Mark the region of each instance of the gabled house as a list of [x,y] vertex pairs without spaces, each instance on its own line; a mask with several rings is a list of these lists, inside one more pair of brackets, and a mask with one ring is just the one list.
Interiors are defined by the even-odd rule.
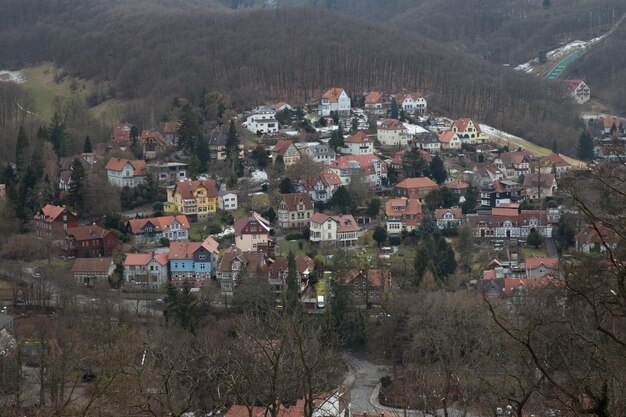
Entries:
[[430,132],[425,132],[421,133],[417,133],[415,136],[415,144],[421,149],[427,151],[432,154],[439,152],[441,148],[441,143],[437,134]]
[[161,239],[165,238],[171,241],[188,241],[188,231],[190,227],[187,217],[184,215],[172,215],[139,219],[132,219],[127,222],[126,227],[126,233],[131,236],[135,244],[159,244]]
[[479,238],[496,239],[507,239],[511,238],[526,239],[532,230],[536,230],[542,237],[547,238],[552,237],[552,226],[548,219],[545,210],[521,210],[509,208],[492,208],[490,213],[467,214],[467,221],[475,237]]
[[100,227],[94,224],[85,226],[69,227],[66,234],[65,241],[65,249],[67,256],[80,258],[87,255],[94,256],[111,256],[114,249],[118,247],[120,243],[118,237],[111,231]]
[[384,294],[391,290],[391,271],[380,268],[370,268],[368,269],[353,269],[336,272],[336,283],[349,291],[356,306],[363,308],[368,308],[373,305],[379,305],[382,303]]
[[179,136],[178,131],[179,122],[164,122],[163,127],[164,137],[169,145],[177,145]]
[[518,183],[507,180],[495,180],[495,181],[482,188],[480,193],[481,197],[481,207],[497,208],[504,204],[510,204],[518,201],[521,193],[521,188]]
[[597,253],[604,254],[608,249],[613,250],[617,248],[618,243],[618,239],[614,231],[606,227],[600,221],[594,225],[586,226],[579,231],[575,236],[576,248],[577,251],[589,254],[590,253]]
[[202,242],[170,242],[169,258],[169,265],[170,279],[173,284],[179,286],[186,282],[190,283],[191,287],[202,287],[209,284],[213,273],[213,269],[217,260],[218,254],[218,243],[213,238],[209,237]]
[[421,222],[422,212],[422,207],[420,202],[415,199],[401,198],[389,199],[385,204],[386,225],[387,233],[390,235],[395,236],[399,235],[403,232],[410,232],[416,229],[418,224]]
[[[209,151],[209,155],[210,159],[222,161],[226,159],[226,145],[228,137],[228,126],[220,125],[213,129],[209,135],[207,139]],[[244,157],[244,146],[242,142],[238,144],[240,157]]]
[[360,131],[352,135],[350,135],[344,139],[344,145],[341,151],[346,154],[358,155],[367,154],[374,154],[374,140],[370,137],[364,132]]
[[462,146],[462,142],[458,134],[451,130],[450,130],[439,133],[439,141],[441,145],[441,150],[460,150]]
[[71,270],[76,283],[88,286],[92,286],[97,282],[108,282],[109,277],[112,277],[115,270],[115,264],[111,258],[98,257],[96,258],[76,258]]
[[139,145],[142,151],[143,158],[147,160],[154,159],[165,152],[166,150],[170,148],[170,144],[166,140],[161,133],[155,130],[144,129],[141,133],[139,137]]
[[420,92],[414,93],[401,93],[394,95],[399,109],[411,115],[416,114],[422,115],[426,113],[427,109],[427,101]]
[[456,133],[459,137],[463,143],[472,144],[480,143],[486,141],[486,136],[482,132],[479,124],[470,118],[461,118],[454,121],[451,127],[452,131]]
[[130,146],[130,135],[131,131],[134,126],[127,122],[120,122],[122,123],[117,123],[112,126],[111,143],[112,147],[122,149],[126,148]]
[[558,274],[558,258],[540,257],[533,257],[525,259],[526,278],[540,278],[546,275],[557,276]]
[[482,185],[491,183],[496,180],[501,180],[505,178],[505,174],[493,163],[469,163],[468,170],[473,172],[473,175],[475,175],[478,182]]
[[142,160],[130,160],[118,158],[111,158],[105,167],[109,183],[117,187],[126,187],[133,188],[145,183],[146,179],[147,169],[146,162]]
[[348,116],[351,109],[351,100],[343,88],[332,88],[327,90],[322,97],[318,106],[318,116],[329,116],[332,112],[336,112],[343,116]]
[[280,101],[272,106],[272,107],[277,113],[285,110],[292,111],[294,110],[293,106],[292,106],[288,103],[284,101]]
[[340,177],[335,172],[328,168],[325,168],[318,174],[313,175],[301,178],[296,185],[296,189],[300,192],[308,192],[312,201],[317,202],[325,202],[329,200],[337,189],[342,183]]
[[561,80],[562,85],[566,91],[567,91],[577,104],[583,104],[587,102],[590,98],[590,89],[588,85],[582,80],[578,79],[568,79],[566,80]]
[[385,96],[383,92],[375,91],[371,91],[365,99],[364,107],[366,112],[375,115],[385,115],[389,106],[387,102],[385,102]]
[[218,209],[225,211],[236,210],[238,207],[238,198],[237,194],[231,191],[224,190],[220,190],[218,193],[218,200],[217,205]]
[[531,200],[537,200],[552,197],[557,189],[557,182],[554,174],[549,174],[529,173],[524,176],[523,189],[523,193],[525,197]]
[[236,247],[245,252],[272,252],[274,247],[274,243],[270,236],[270,222],[257,213],[253,211],[250,215],[237,219],[234,224],[235,236],[235,243]]
[[429,192],[439,188],[436,182],[427,177],[417,177],[415,178],[406,178],[394,186],[395,195],[397,196],[419,201],[421,204]]
[[314,162],[319,163],[326,165],[330,164],[336,160],[336,154],[335,150],[331,148],[328,144],[316,144],[304,147],[301,151],[302,155],[306,156]]
[[67,229],[78,226],[78,214],[63,207],[48,204],[41,208],[34,217],[34,223],[36,234],[37,236],[55,240],[64,240]]
[[169,273],[168,269],[169,259],[168,253],[153,253],[128,253],[124,262],[124,281],[129,284],[134,285],[141,286],[153,289],[159,289],[168,283]]
[[408,131],[402,122],[396,119],[385,119],[377,126],[377,138],[382,146],[405,146],[412,140],[413,136]]
[[460,227],[463,221],[463,216],[461,208],[457,207],[450,208],[445,208],[435,209],[435,219],[437,223],[438,228],[442,230],[448,228],[456,228]]
[[339,157],[335,162],[329,165],[329,169],[335,173],[341,180],[342,185],[347,186],[351,180],[351,176],[358,172],[364,175],[367,183],[373,188],[377,187],[382,185],[383,181],[386,181],[388,169],[387,164],[382,161],[374,154],[366,154],[362,155],[347,155]]
[[549,155],[539,159],[539,169],[542,174],[554,173],[557,176],[568,171],[572,168],[571,164],[568,162],[557,153],[553,153]]
[[[279,301],[286,286],[286,280],[289,273],[288,260],[287,256],[276,259],[269,267],[267,271],[267,275],[268,281],[272,288],[276,296]],[[300,293],[304,290],[308,284],[309,277],[314,270],[314,261],[307,256],[298,255],[293,258],[295,258],[297,282],[300,288]]]
[[610,135],[614,132],[624,132],[624,123],[621,118],[615,117],[609,117],[607,116],[602,119],[604,129],[603,130],[604,135]]
[[469,184],[463,181],[458,180],[454,180],[444,184],[447,188],[451,190],[457,195],[461,196],[465,196],[468,188],[469,188]]
[[175,182],[186,179],[187,170],[188,166],[186,163],[176,162],[165,162],[161,163],[157,162],[157,163],[148,164],[147,167],[149,172],[159,181],[173,181]]
[[164,212],[173,214],[177,213],[186,215],[191,222],[207,220],[210,215],[216,213],[218,192],[215,181],[211,179],[206,180],[197,180],[193,181],[189,180],[177,182],[175,186],[167,188],[167,201],[164,205]]
[[258,274],[258,278],[263,277],[267,270],[268,266],[268,258],[267,253],[261,252],[245,252],[233,246],[225,250],[216,269],[216,278],[220,287],[224,292],[231,293],[237,284],[237,281],[245,274],[253,275]]
[[271,150],[272,158],[272,162],[275,164],[278,157],[282,157],[285,168],[295,164],[299,161],[301,156],[299,152],[293,142],[289,140],[279,140],[276,144]]
[[279,226],[283,229],[304,228],[309,226],[309,222],[314,210],[313,202],[312,202],[308,193],[302,192],[298,193],[290,193],[281,195],[277,211],[277,218]]
[[320,213],[316,213],[311,217],[310,224],[310,228],[309,241],[323,244],[330,244],[339,247],[349,247],[357,245],[358,239],[361,235],[361,230],[356,221],[352,215],[339,215],[331,216]]
[[511,179],[517,180],[520,175],[525,175],[529,173],[531,162],[535,162],[536,157],[531,153],[522,149],[522,151],[506,152],[501,153],[498,157],[495,158],[494,163],[504,174],[507,177]]

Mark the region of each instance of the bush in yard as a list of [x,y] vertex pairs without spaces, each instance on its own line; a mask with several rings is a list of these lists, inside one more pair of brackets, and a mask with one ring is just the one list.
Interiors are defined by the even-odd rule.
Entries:
[[303,238],[302,234],[300,233],[293,233],[289,234],[284,238],[288,241],[298,240]]

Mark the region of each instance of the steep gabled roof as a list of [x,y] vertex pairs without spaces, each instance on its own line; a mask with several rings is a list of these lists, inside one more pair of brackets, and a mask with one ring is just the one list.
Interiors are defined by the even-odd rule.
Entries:
[[395,186],[396,188],[417,189],[434,189],[438,188],[438,184],[431,179],[427,177],[416,177],[414,178],[407,178],[403,180]]
[[531,258],[526,258],[525,263],[527,268],[535,268],[541,265],[551,268],[557,268],[558,264],[558,258],[544,257],[533,257]]
[[285,202],[288,211],[293,211],[297,210],[299,202],[301,202],[305,205],[305,210],[309,210],[313,209],[313,204],[308,193],[301,192],[303,193],[290,193],[281,195],[281,201]]
[[121,172],[128,163],[132,166],[134,171],[135,175],[144,175],[146,170],[146,162],[143,160],[131,160],[119,158],[111,158],[105,167],[106,170]]
[[390,271],[382,268],[370,268],[365,270],[357,269],[351,269],[337,272],[337,278],[340,283],[344,285],[351,283],[355,279],[360,276],[366,278],[370,286],[385,289],[389,287],[391,276]]
[[326,91],[322,97],[322,98],[327,99],[332,103],[337,103],[340,96],[344,90],[343,88],[334,87]]
[[43,213],[45,222],[52,222],[64,212],[66,211],[74,216],[77,216],[77,213],[70,211],[63,207],[47,204],[33,217],[36,219],[41,220],[41,216]]
[[[256,221],[259,226],[264,229],[265,233],[269,233],[270,229],[269,224],[271,223],[256,212],[253,212],[248,216],[237,219],[234,225],[235,235],[240,235],[242,232],[244,227],[251,221]],[[259,234],[261,231],[259,228]]]
[[465,131],[469,123],[472,122],[476,130],[479,135],[482,133],[480,127],[480,125],[472,119],[470,118],[460,118],[456,120],[455,120],[452,127],[456,127],[458,131],[462,131],[461,132]]
[[80,226],[67,229],[67,236],[72,237],[77,241],[82,241],[96,239],[103,239],[113,232],[109,230],[105,229],[97,225],[88,225],[84,226]]
[[365,132],[360,131],[352,135],[350,135],[344,139],[344,143],[364,143],[373,142]]
[[462,209],[459,207],[453,207],[449,208],[445,208],[435,209],[435,219],[439,220],[443,219],[445,214],[448,213],[452,213],[455,219],[461,219],[462,217]]
[[279,156],[284,156],[288,150],[293,144],[293,142],[289,140],[279,140],[276,144],[272,149],[270,152],[275,153]]
[[417,200],[413,199],[401,198],[389,199],[385,204],[385,210],[386,216],[396,216],[401,215],[410,214],[418,216],[422,213],[422,207],[421,203]]
[[110,269],[114,261],[110,258],[76,258],[72,267],[72,273],[107,273]]
[[191,181],[187,180],[181,181],[176,184],[173,193],[179,193],[183,199],[190,199],[194,198],[193,194],[196,190],[202,186],[206,188],[207,193],[207,197],[212,198],[217,197],[218,193],[215,181],[211,179],[205,180],[197,180]]
[[616,235],[614,231],[604,226],[600,221],[593,226],[585,226],[575,237],[576,241],[585,244],[592,244],[590,243],[599,244],[604,243],[609,244],[613,244],[617,242]]
[[439,141],[442,143],[450,143],[455,136],[457,136],[457,140],[458,138],[457,134],[453,131],[452,130],[448,130],[448,131],[441,132],[439,136]]
[[156,232],[162,232],[171,229],[172,224],[175,220],[180,223],[182,229],[189,229],[190,227],[187,217],[184,215],[173,215],[171,216],[164,216],[141,219],[132,219],[127,222],[131,228],[131,232],[134,234],[139,234],[144,233],[144,229],[147,223],[149,223],[154,226]]
[[541,174],[535,173],[529,173],[524,176],[524,180],[523,185],[524,188],[535,188],[539,187],[544,188],[549,188],[556,184],[556,179],[554,174],[548,173]]
[[381,122],[380,126],[378,126],[378,129],[389,130],[405,130],[407,129],[404,125],[403,123],[396,119],[386,119]]
[[375,91],[371,91],[368,95],[365,100],[365,104],[378,104],[383,102],[384,98],[384,94],[383,92]]

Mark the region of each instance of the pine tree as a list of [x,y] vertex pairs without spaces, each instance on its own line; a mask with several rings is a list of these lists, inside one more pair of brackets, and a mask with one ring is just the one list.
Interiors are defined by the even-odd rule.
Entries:
[[25,169],[28,161],[29,141],[27,136],[22,125],[19,128],[16,144],[15,165],[19,176],[23,175]]
[[53,145],[55,151],[58,156],[66,156],[67,150],[67,146],[68,136],[65,130],[66,126],[59,112],[55,112],[46,133],[47,138]]
[[285,307],[287,312],[291,314],[295,313],[301,309],[299,290],[300,291],[299,285],[297,281],[297,270],[295,256],[291,250],[288,255],[286,284],[285,297]]
[[472,184],[469,184],[465,194],[465,202],[463,202],[461,206],[463,214],[471,213],[474,212],[477,205],[478,204],[479,192],[478,188]]
[[399,113],[398,104],[395,98],[392,98],[391,102],[390,113],[390,117],[393,119],[398,119]]
[[474,243],[472,233],[470,228],[466,225],[461,228],[459,232],[459,242],[460,260],[464,263],[466,268],[470,267],[473,259],[474,247]]
[[593,140],[589,131],[585,129],[581,134],[579,138],[578,144],[577,151],[578,158],[584,161],[589,161],[593,160],[594,156],[593,145]]
[[420,151],[416,147],[412,147],[408,152],[404,152],[402,156],[402,167],[405,177],[410,178],[418,177],[422,176],[428,165],[425,159],[421,156]]
[[443,184],[447,179],[448,175],[446,170],[442,159],[437,155],[433,157],[433,159],[429,165],[429,169],[431,178],[439,184]]
[[72,172],[70,178],[70,188],[69,193],[72,206],[78,211],[82,211],[85,205],[85,187],[86,173],[84,167],[79,158],[75,158],[71,167]]
[[232,175],[236,176],[240,175],[241,171],[240,151],[240,141],[239,137],[234,120],[231,119],[228,132],[225,146],[226,160],[230,167],[232,171]]
[[89,136],[86,136],[85,139],[83,147],[83,152],[86,153],[92,153],[93,151],[93,147]]
[[556,140],[554,140],[553,143],[552,148],[552,152],[556,154],[558,154],[558,148]]
[[199,117],[193,107],[188,103],[186,103],[181,110],[181,114],[177,126],[178,141],[177,145],[180,150],[190,153],[194,150],[196,141],[200,134],[200,124]]
[[137,127],[133,126],[132,125],[129,135],[130,144],[130,148],[131,152],[136,156],[134,157],[140,158],[142,153],[140,148],[141,148],[139,141],[139,131]]
[[198,158],[199,166],[199,172],[202,173],[206,172],[208,169],[210,157],[208,142],[206,138],[202,135],[196,140],[194,154]]
[[377,243],[378,247],[380,247],[383,242],[386,241],[387,237],[387,232],[385,228],[384,227],[379,225],[375,228],[372,236],[373,238]]

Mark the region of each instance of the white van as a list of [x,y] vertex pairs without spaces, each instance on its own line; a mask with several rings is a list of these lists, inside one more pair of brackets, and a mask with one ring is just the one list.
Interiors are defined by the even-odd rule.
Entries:
[[325,307],[324,296],[321,296],[321,295],[317,297],[317,308],[319,309],[323,309]]

